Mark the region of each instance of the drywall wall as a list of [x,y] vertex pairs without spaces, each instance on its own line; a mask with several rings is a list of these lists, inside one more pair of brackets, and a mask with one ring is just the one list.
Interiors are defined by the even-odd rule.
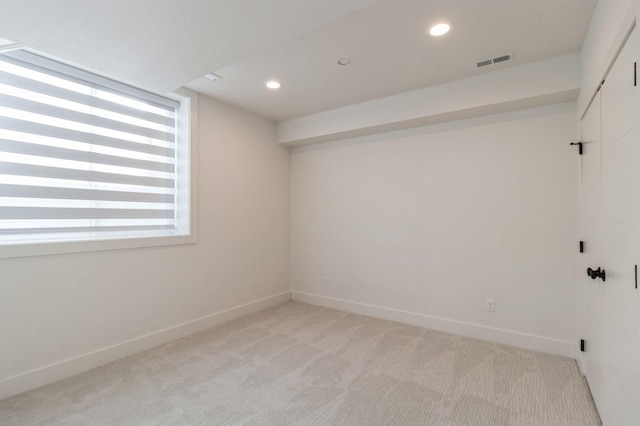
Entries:
[[365,135],[462,119],[576,100],[580,88],[579,55],[575,53],[510,68],[500,69],[469,78],[319,113],[278,122],[278,142],[287,146],[295,146]]
[[199,155],[198,164],[199,232],[197,244],[175,246],[8,259],[0,260],[0,397],[25,390],[113,359],[179,337],[238,314],[289,298],[289,151],[275,143],[275,123],[229,107],[201,95],[199,103]]
[[[551,106],[293,149],[292,157],[292,297],[297,300],[326,305],[471,336],[575,357],[577,206],[576,198],[578,155],[567,143],[575,139],[575,102]],[[484,311],[487,297],[495,300],[496,312]]]

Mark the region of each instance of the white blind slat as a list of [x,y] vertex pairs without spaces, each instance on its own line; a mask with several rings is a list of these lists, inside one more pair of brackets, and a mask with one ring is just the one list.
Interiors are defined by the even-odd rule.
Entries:
[[145,111],[99,98],[41,82],[5,72],[0,69],[0,80],[2,84],[21,89],[26,91],[56,98],[82,105],[88,106],[107,111],[132,117],[154,123],[170,127],[175,127],[175,117],[167,116],[165,110],[165,115],[161,115],[150,111]]
[[10,95],[0,94],[0,106],[4,106],[22,111],[67,121],[89,125],[119,132],[127,133],[145,138],[157,139],[162,141],[173,142],[176,136],[172,133],[134,125],[89,114],[75,111],[24,99]]
[[4,206],[0,208],[0,220],[56,219],[159,219],[174,218],[174,210],[132,209],[67,208],[31,207],[8,207]]
[[57,199],[103,201],[116,201],[141,202],[165,204],[174,203],[175,196],[171,194],[146,193],[102,190],[92,190],[72,188],[63,188],[0,184],[0,197],[12,197],[16,198],[20,197],[38,199]]
[[14,242],[61,241],[76,239],[97,239],[114,236],[168,235],[176,230],[178,195],[176,179],[178,102],[135,88],[23,51],[0,53],[0,245]]
[[33,176],[60,179],[114,183],[132,185],[159,187],[170,188],[174,187],[174,180],[160,178],[119,174],[82,170],[78,170],[53,167],[0,162],[0,174],[24,176]]
[[[66,140],[82,142],[108,147],[173,158],[175,154],[175,150],[170,147],[160,146],[147,143],[142,143],[110,137],[92,133],[68,129],[12,118],[0,117],[0,129],[14,131]],[[174,144],[164,144],[163,145],[171,146]]]
[[0,139],[0,152],[12,153],[51,158],[71,160],[81,162],[110,165],[124,167],[170,173],[175,169],[174,164],[142,160],[83,151],[40,145],[31,144],[20,142]]

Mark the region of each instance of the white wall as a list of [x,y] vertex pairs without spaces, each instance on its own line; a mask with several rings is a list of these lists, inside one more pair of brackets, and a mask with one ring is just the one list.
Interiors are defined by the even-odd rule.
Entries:
[[[577,154],[567,143],[575,139],[575,102],[445,124],[298,148],[292,152],[292,298],[374,315],[569,356],[575,356],[577,216]],[[496,299],[496,313],[485,313],[485,298]],[[328,276],[329,286],[323,286],[323,277]]]
[[[0,398],[94,366],[126,354],[193,332],[237,313],[289,298],[289,199],[290,153],[275,143],[276,129],[272,122],[232,108],[201,95],[199,105],[199,239],[197,244],[191,245],[8,259],[0,261]],[[268,297],[262,302],[156,335],[154,333],[256,301]]]

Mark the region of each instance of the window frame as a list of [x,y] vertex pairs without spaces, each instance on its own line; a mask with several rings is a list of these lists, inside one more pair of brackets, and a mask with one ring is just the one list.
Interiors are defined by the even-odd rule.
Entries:
[[[180,106],[177,110],[177,137],[180,147],[177,152],[176,167],[176,182],[181,188],[177,191],[176,212],[176,228],[180,234],[172,235],[144,236],[115,236],[102,238],[58,241],[15,243],[0,245],[0,259],[34,256],[50,255],[152,247],[192,244],[197,243],[197,185],[198,93],[184,88],[180,89],[162,96],[179,102]],[[33,50],[21,49],[65,65],[66,63]]]

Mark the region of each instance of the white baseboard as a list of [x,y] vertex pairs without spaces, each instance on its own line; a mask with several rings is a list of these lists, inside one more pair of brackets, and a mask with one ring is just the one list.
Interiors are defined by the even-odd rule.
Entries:
[[0,400],[81,373],[117,360],[158,346],[198,332],[244,315],[290,300],[290,292],[289,291],[261,299],[162,330],[155,332],[115,345],[101,349],[8,378],[0,380]]
[[534,350],[541,352],[569,357],[576,359],[576,346],[574,342],[550,338],[470,323],[383,307],[296,291],[291,291],[292,300],[354,313],[398,322],[483,340]]

